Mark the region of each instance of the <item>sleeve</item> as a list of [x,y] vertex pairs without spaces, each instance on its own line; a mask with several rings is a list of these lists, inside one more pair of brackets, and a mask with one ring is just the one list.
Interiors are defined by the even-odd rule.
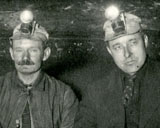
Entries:
[[72,128],[74,123],[75,116],[77,112],[78,108],[78,100],[73,92],[70,88],[66,88],[68,89],[64,92],[63,105],[63,110],[61,116],[62,120],[61,118],[60,128]]
[[86,93],[82,99],[81,103],[80,104],[79,109],[76,115],[75,119],[74,128],[97,128],[96,113],[95,104],[93,102],[92,97],[88,94],[90,93]]

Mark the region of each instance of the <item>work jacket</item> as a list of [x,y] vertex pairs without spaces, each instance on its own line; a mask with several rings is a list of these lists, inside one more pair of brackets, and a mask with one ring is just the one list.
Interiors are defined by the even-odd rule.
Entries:
[[[82,101],[80,104],[80,108],[76,116],[74,128],[125,128],[125,110],[122,98],[124,94],[123,89],[121,74],[118,69],[119,68],[115,67],[110,71],[102,78],[96,81],[87,87],[85,95],[82,99]],[[141,76],[143,76],[139,79],[140,83],[140,101],[141,101],[139,109],[139,121],[138,128],[160,128],[160,63],[151,60],[147,60],[145,70]]]
[[78,101],[70,87],[52,77],[51,77],[46,74],[42,72],[41,72],[39,76],[33,85],[32,89],[29,91],[25,88],[22,82],[18,79],[16,71],[8,73],[7,74],[1,77],[0,78],[0,124],[2,128],[16,128],[16,120],[19,120],[21,117],[27,102],[28,100],[31,115],[34,127],[35,128],[72,128],[75,116],[77,109]]

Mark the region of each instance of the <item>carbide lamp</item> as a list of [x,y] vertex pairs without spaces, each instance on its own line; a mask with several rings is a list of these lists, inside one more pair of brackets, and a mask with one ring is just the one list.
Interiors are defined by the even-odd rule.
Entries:
[[111,25],[113,30],[115,33],[115,34],[119,35],[120,34],[126,33],[125,28],[125,19],[124,14],[121,10],[121,13],[118,8],[115,6],[111,6],[105,10],[105,17],[109,20],[111,21]]
[[33,25],[33,19],[34,17],[32,11],[28,10],[26,10],[22,11],[22,13],[20,15],[20,19],[22,23],[20,29],[22,33],[27,34],[31,34],[32,33]]

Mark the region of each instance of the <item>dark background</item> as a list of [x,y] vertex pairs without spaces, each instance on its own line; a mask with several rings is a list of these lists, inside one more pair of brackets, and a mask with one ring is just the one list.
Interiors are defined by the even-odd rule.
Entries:
[[123,10],[127,12],[133,13],[142,18],[143,26],[146,32],[149,37],[149,47],[147,50],[150,57],[157,60],[160,60],[160,45],[159,41],[160,33],[160,0],[109,0],[46,0],[0,0],[0,75],[2,75],[9,71],[13,70],[14,66],[9,54],[8,50],[9,46],[9,38],[12,34],[13,28],[20,22],[19,15],[22,10],[26,8],[30,8],[34,13],[36,21],[46,28],[50,35],[49,43],[52,49],[52,54],[48,61],[44,63],[43,69],[49,74],[67,83],[75,90],[79,97],[87,85],[103,76],[103,75],[107,75],[107,70],[109,70],[113,65],[110,57],[106,50],[103,39],[104,39],[103,25],[105,21],[104,12],[106,7],[113,3]]

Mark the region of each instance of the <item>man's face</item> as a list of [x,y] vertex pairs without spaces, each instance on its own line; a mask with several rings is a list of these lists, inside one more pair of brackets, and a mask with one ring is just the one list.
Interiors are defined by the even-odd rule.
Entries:
[[22,39],[20,40],[14,40],[13,43],[12,47],[10,48],[10,52],[12,59],[15,63],[15,66],[18,72],[24,74],[32,74],[36,72],[41,68],[42,62],[43,61],[47,60],[50,54],[48,54],[46,49],[44,50],[43,46],[41,41],[37,41],[26,39]]
[[116,39],[108,42],[109,43],[107,47],[108,52],[110,53],[113,58],[114,61],[119,68],[124,72],[130,75],[134,75],[143,65],[145,61],[146,57],[146,50],[145,50],[148,44],[148,40],[147,36],[144,36],[144,41],[142,35],[139,33],[138,33],[131,35],[127,35]]

